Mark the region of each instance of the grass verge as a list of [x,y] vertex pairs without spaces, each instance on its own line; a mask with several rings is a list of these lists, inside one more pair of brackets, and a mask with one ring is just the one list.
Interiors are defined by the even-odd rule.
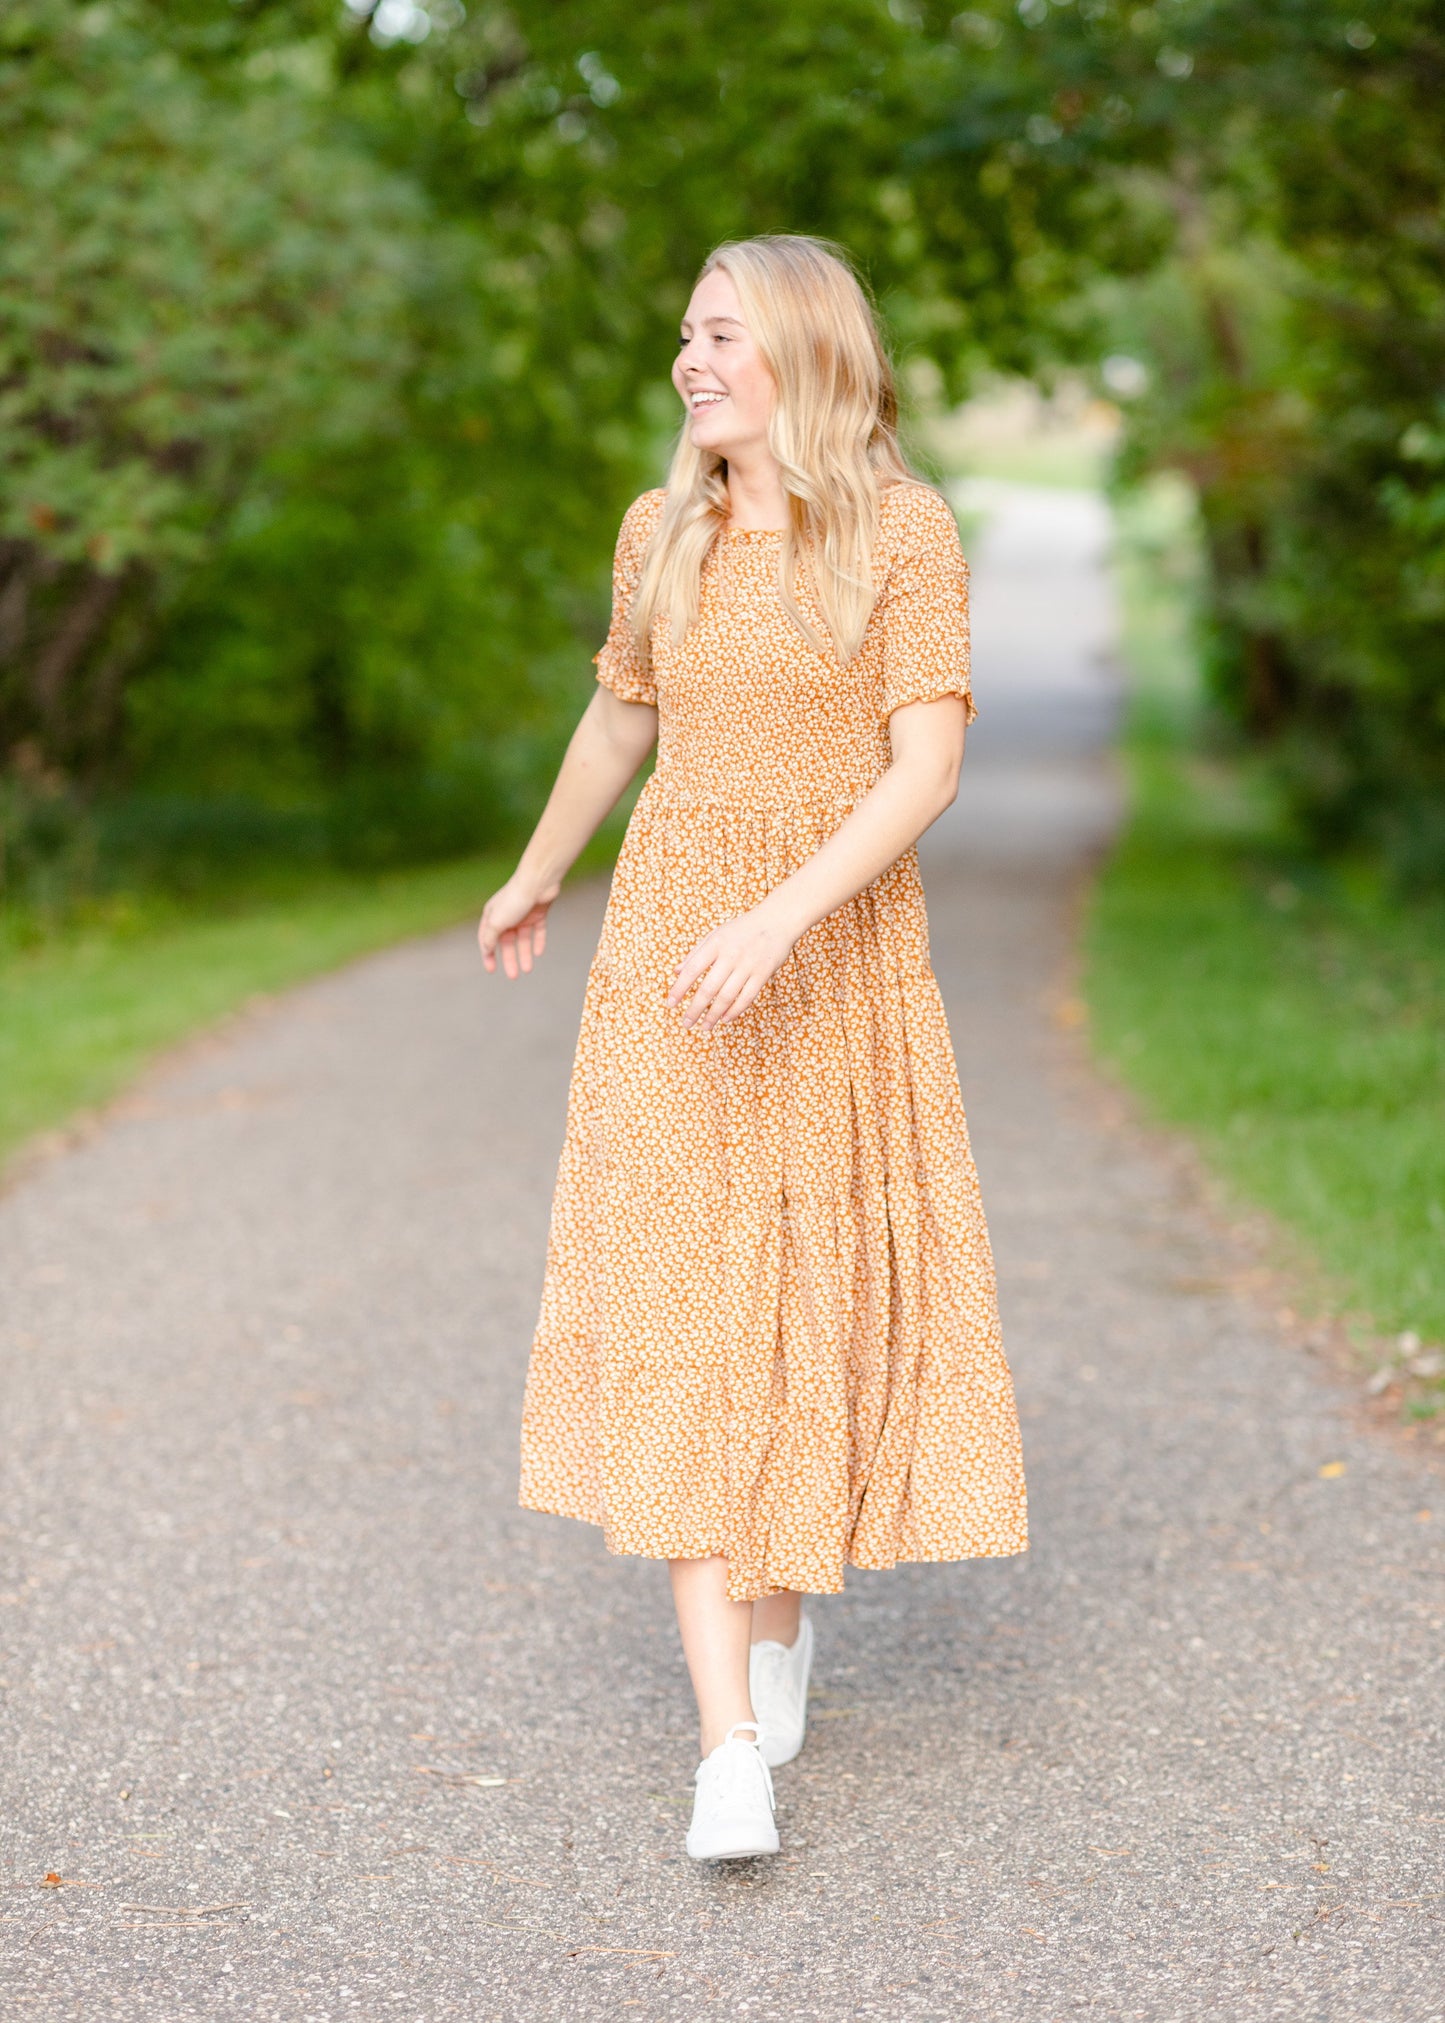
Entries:
[[[87,923],[69,926],[38,945],[0,953],[0,1161],[34,1135],[110,1098],[159,1052],[261,994],[277,991],[392,943],[446,927],[473,914],[510,869],[512,858],[492,855],[365,878],[322,873],[265,897],[232,897],[210,912],[143,897],[110,902]],[[614,855],[621,828],[614,820],[584,855],[578,871],[603,870]]]
[[[1121,516],[1121,583],[1134,698],[1127,746],[1133,789],[1131,820],[1094,893],[1085,938],[1085,987],[1097,1050],[1163,1122],[1188,1130],[1236,1198],[1265,1208],[1317,1264],[1320,1300],[1399,1340],[1398,1354],[1422,1378],[1439,1380],[1445,1361],[1429,1344],[1445,1343],[1445,904],[1393,896],[1366,866],[1324,867],[1295,850],[1266,787],[1239,759],[1211,752],[1191,639],[1191,565],[1186,501],[1166,491],[1134,501]],[[1438,1380],[1413,1409],[1429,1413],[1445,1403]]]

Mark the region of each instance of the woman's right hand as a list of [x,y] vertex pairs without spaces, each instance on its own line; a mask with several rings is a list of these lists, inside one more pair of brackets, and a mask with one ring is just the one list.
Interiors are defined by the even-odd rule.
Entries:
[[521,973],[528,973],[545,949],[547,915],[560,887],[555,885],[540,892],[518,872],[485,904],[478,930],[478,941],[486,971],[495,973],[499,952],[502,968],[508,979],[514,979]]

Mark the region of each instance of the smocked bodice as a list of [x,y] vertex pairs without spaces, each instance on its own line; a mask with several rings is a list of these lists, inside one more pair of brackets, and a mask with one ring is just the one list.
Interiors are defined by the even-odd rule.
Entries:
[[[847,667],[809,645],[782,608],[776,585],[782,533],[730,532],[719,538],[703,570],[699,618],[679,647],[672,644],[665,619],[655,630],[653,674],[660,722],[655,792],[730,803],[849,800],[868,790],[889,762],[886,722],[880,711],[878,655],[866,652]],[[804,596],[801,606],[826,640],[820,617]]]
[[[952,515],[941,496],[925,486],[899,484],[883,495],[873,573],[877,600],[859,652],[847,663],[807,639],[784,610],[777,588],[782,532],[728,529],[718,537],[703,567],[698,620],[678,643],[665,616],[653,622],[649,657],[641,653],[626,618],[648,541],[662,514],[663,492],[645,493],[628,511],[617,546],[613,625],[597,660],[599,678],[625,700],[653,704],[659,713],[658,759],[651,795],[734,805],[847,804],[867,791],[890,762],[888,715],[903,704],[955,693],[969,702],[967,572]],[[822,641],[829,637],[821,613],[800,578],[794,597]]]

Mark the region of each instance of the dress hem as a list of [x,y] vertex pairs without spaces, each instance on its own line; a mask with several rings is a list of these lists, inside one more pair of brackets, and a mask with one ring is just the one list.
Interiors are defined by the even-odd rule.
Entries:
[[[862,1557],[846,1549],[838,1577],[833,1583],[797,1587],[765,1586],[744,1582],[735,1585],[730,1576],[727,1591],[730,1600],[751,1601],[782,1593],[793,1592],[820,1596],[845,1592],[843,1569],[851,1567],[859,1571],[889,1571],[904,1565],[955,1564],[978,1559],[1018,1558],[1030,1549],[1027,1535],[1016,1545],[970,1546],[947,1552],[902,1551],[890,1557]],[[606,1549],[612,1556],[667,1561],[676,1558],[728,1557],[724,1546],[718,1544],[702,1550],[689,1549],[675,1552],[613,1542],[604,1519],[562,1506],[561,1499],[549,1502],[520,1493],[517,1506],[525,1510],[587,1524],[603,1532]]]

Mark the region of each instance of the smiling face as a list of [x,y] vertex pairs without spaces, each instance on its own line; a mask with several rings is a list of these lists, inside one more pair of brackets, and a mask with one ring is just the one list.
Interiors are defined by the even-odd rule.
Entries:
[[716,268],[703,275],[696,285],[681,325],[681,343],[671,377],[690,415],[690,439],[695,446],[727,459],[766,452],[769,422],[776,396],[776,384],[746,324],[735,285],[724,269]]

